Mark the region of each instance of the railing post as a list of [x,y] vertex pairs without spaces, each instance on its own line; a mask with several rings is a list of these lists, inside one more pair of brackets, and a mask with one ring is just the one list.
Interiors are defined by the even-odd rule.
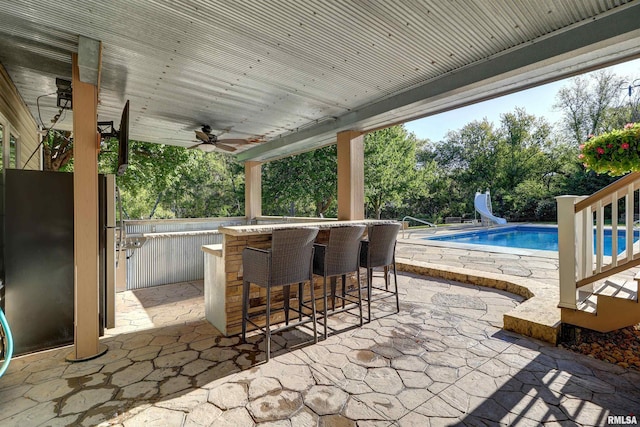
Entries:
[[556,197],[557,205],[558,231],[559,282],[560,289],[559,307],[576,309],[576,267],[578,263],[576,257],[578,253],[576,243],[576,224],[575,203],[582,198],[578,196],[572,196],[566,195]]

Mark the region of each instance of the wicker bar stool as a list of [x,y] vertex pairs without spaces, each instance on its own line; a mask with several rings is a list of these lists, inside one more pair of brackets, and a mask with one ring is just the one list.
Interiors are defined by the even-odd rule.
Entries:
[[[396,303],[396,313],[400,311],[395,258],[395,250],[397,237],[401,224],[397,223],[379,224],[368,227],[368,240],[362,241],[360,256],[360,267],[366,268],[367,274],[367,289],[368,315],[368,322],[371,322],[371,302],[377,300],[387,298],[395,295]],[[385,288],[373,287],[373,268],[384,267]],[[393,267],[393,273],[395,281],[395,290],[389,290],[389,267]],[[382,291],[377,296],[373,297],[373,290]]]
[[[345,307],[345,303],[356,304],[359,310],[360,327],[363,323],[362,306],[362,298],[360,286],[359,262],[360,242],[366,226],[331,227],[328,245],[315,244],[313,270],[314,274],[323,276],[323,296],[324,302],[322,316],[322,321],[324,328],[323,337],[327,338],[328,299],[327,284],[327,278],[332,278],[331,283],[331,304],[332,314],[343,312],[353,309],[353,307]],[[346,274],[356,272],[357,276],[357,298],[347,292]],[[342,276],[342,290],[341,295],[336,295],[336,276]],[[335,298],[341,299],[342,307],[339,311],[335,309]]]
[[[264,331],[266,340],[266,361],[270,360],[271,342],[271,334],[276,332],[309,322],[313,322],[314,343],[318,342],[312,267],[313,251],[313,244],[318,232],[318,228],[297,228],[291,229],[274,230],[272,236],[272,245],[270,250],[251,248],[243,249],[243,289],[242,312],[242,340],[246,341],[247,322]],[[310,282],[310,290],[312,297],[311,312],[308,319],[302,320],[302,306],[297,310],[300,314],[299,322],[289,325],[289,289],[291,284],[298,283],[302,288],[302,282]],[[286,322],[284,326],[272,330],[270,323],[272,311],[272,300],[271,290],[275,287],[283,287],[285,316]],[[249,315],[249,299],[251,283],[266,289],[266,297],[265,312]],[[264,314],[266,318],[266,326],[262,327],[255,323],[252,319]]]

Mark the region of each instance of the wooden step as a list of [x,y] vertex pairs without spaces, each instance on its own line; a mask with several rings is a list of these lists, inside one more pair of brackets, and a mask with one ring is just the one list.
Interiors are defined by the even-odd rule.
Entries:
[[599,295],[637,301],[638,289],[638,284],[635,280],[619,283],[608,280],[598,285],[597,285],[595,291],[588,293],[583,291],[579,291],[577,309],[589,313],[596,313],[598,297]]
[[602,332],[608,332],[619,328],[636,324],[640,322],[640,306],[638,302],[638,284],[635,280],[618,283],[608,280],[596,286],[595,290],[590,293],[579,291],[579,302],[576,310],[563,308],[561,312],[562,322],[591,329]]
[[636,280],[619,283],[608,280],[596,287],[593,294],[613,297],[637,301],[638,299],[638,283]]
[[592,293],[583,298],[578,301],[577,305],[577,309],[586,313],[595,314],[597,309],[597,296]]

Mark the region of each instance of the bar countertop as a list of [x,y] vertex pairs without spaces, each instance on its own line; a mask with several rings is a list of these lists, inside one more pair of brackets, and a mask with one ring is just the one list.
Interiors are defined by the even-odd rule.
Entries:
[[222,234],[234,236],[245,236],[252,235],[271,234],[274,230],[281,229],[308,227],[316,227],[320,229],[329,229],[335,227],[355,225],[365,225],[365,226],[377,224],[395,223],[398,221],[392,220],[379,220],[366,219],[362,220],[330,221],[287,223],[268,224],[256,225],[228,226],[219,227],[218,231]]

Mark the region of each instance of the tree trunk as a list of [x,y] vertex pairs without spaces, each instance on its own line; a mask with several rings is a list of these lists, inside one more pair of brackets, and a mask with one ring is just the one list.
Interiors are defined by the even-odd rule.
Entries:
[[150,214],[149,219],[152,219],[159,204],[161,200],[164,193],[165,192],[161,192],[157,197],[154,205],[152,209]]

